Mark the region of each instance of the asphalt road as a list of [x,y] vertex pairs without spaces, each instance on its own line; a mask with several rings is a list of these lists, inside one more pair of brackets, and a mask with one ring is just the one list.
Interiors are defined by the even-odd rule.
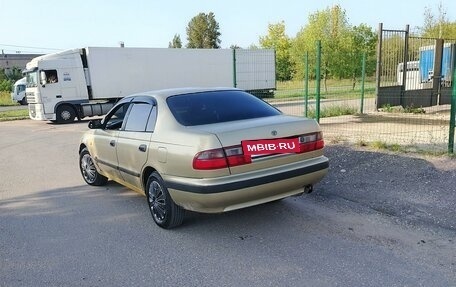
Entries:
[[62,125],[25,120],[0,123],[0,286],[456,286],[456,160],[448,158],[425,158],[413,155],[391,154],[331,145],[327,146],[326,153],[330,159],[330,173],[310,194],[220,215],[189,214],[181,227],[169,231],[158,228],[152,221],[144,197],[115,183],[102,187],[87,186],[79,175],[77,150],[80,136],[87,127],[87,122]]
[[8,111],[13,110],[24,110],[28,109],[28,106],[26,105],[18,105],[16,106],[0,106],[0,112]]

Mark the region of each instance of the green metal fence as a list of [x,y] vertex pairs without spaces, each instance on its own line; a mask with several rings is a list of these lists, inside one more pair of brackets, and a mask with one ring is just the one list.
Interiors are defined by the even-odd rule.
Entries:
[[[356,81],[340,79],[322,78],[320,73],[322,49],[321,43],[317,42],[317,57],[311,60],[308,54],[304,55],[305,78],[301,81],[278,82],[274,99],[266,99],[272,104],[287,114],[315,118],[320,124],[323,130],[326,141],[334,143],[371,144],[413,151],[424,151],[432,153],[454,153],[455,112],[456,98],[455,82],[456,72],[453,65],[453,80],[451,84],[451,102],[433,105],[405,106],[399,104],[385,104],[380,107],[378,105],[378,95],[379,85],[386,85],[376,80],[376,75],[366,75],[365,68],[366,60],[365,55],[359,62],[360,76]],[[309,73],[308,69],[310,61],[316,61],[316,70],[311,73],[317,76],[313,79],[309,79]],[[406,87],[402,86],[398,93],[388,95],[392,97],[403,98]],[[390,81],[394,81],[402,75],[389,75]],[[393,63],[395,72],[397,73],[398,63]],[[393,83],[397,85],[406,84],[402,83]],[[453,56],[453,63],[456,57]],[[393,71],[392,67],[389,71]]]

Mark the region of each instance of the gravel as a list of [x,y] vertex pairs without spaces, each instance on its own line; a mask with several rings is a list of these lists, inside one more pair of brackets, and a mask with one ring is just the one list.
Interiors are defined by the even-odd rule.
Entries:
[[394,219],[401,223],[418,227],[439,228],[437,229],[456,231],[456,159],[446,156],[434,157],[415,154],[393,153],[335,145],[327,148],[326,154],[331,160],[330,176],[326,177],[321,185],[319,194],[329,197],[339,197]]
[[395,153],[351,146],[331,145],[326,148],[326,154],[330,159],[330,172],[318,186],[312,195],[315,203],[327,207],[321,216],[331,222],[336,222],[341,228],[337,230],[355,241],[363,242],[386,247],[402,258],[407,258],[407,262],[414,262],[428,270],[437,269],[433,272],[442,272],[449,280],[434,286],[456,286],[456,161],[454,157],[446,156],[435,157],[418,154]]

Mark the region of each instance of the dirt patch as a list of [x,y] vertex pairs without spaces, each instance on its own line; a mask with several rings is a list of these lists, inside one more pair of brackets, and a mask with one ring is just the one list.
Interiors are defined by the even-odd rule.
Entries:
[[355,143],[380,141],[389,144],[396,144],[413,149],[433,151],[446,151],[448,147],[449,137],[449,120],[450,116],[449,111],[435,112],[437,113],[423,114],[393,113],[381,112],[377,112],[359,115],[354,115],[326,118],[321,119],[320,121],[326,140],[330,142],[344,142]]

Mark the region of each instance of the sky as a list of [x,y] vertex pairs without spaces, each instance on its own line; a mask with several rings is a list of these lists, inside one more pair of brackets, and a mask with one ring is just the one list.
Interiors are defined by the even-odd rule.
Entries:
[[317,1],[299,0],[231,0],[227,1],[205,0],[83,0],[76,1],[62,0],[0,0],[0,49],[5,53],[50,53],[61,50],[91,46],[114,47],[124,42],[125,47],[149,47],[166,48],[175,35],[179,34],[184,46],[187,42],[186,28],[192,18],[200,13],[213,12],[220,28],[221,48],[228,48],[234,44],[245,49],[252,45],[258,45],[260,37],[268,34],[268,25],[284,21],[287,35],[294,38],[301,29],[306,26],[309,15],[338,4],[344,9],[350,25],[354,26],[366,24],[376,31],[380,22],[385,29],[394,29],[403,30],[409,24],[411,31],[423,25],[425,7],[431,8],[433,14],[438,15],[438,7],[441,2],[446,11],[445,17],[450,21],[456,21],[456,0],[384,0],[380,1],[362,0],[321,0]]

